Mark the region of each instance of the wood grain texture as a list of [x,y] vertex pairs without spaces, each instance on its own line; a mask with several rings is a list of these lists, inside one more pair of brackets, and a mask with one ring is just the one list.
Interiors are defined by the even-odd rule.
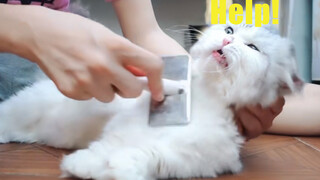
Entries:
[[[244,164],[244,169],[240,174],[234,175],[225,175],[221,176],[216,180],[304,180],[320,180],[320,137],[296,137],[267,135],[263,135],[246,143],[242,150],[241,157]],[[3,180],[58,180],[60,175],[59,166],[60,161],[63,155],[72,151],[52,148],[41,145],[35,144],[28,145],[24,144],[14,144],[0,144],[0,179]],[[212,180],[207,178],[201,180]],[[201,179],[192,179],[199,180]]]

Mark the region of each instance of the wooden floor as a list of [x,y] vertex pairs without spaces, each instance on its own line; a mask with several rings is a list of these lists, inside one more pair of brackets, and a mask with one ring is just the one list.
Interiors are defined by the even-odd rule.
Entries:
[[[226,175],[217,179],[220,180],[279,180],[320,180],[320,137],[291,137],[283,136],[263,135],[256,139],[252,140],[246,144],[241,156],[244,163],[244,170],[241,174],[235,175]],[[0,144],[0,180],[51,180],[58,179],[60,173],[59,168],[59,162],[62,156],[71,152],[64,150],[59,150],[35,144],[28,145],[22,144]]]

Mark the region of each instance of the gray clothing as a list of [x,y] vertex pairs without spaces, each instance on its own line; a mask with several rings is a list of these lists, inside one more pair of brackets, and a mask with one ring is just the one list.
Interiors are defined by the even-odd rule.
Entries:
[[43,76],[43,74],[39,67],[34,63],[15,55],[6,53],[0,53],[0,102],[3,101],[11,96],[16,93],[23,88],[32,84]]

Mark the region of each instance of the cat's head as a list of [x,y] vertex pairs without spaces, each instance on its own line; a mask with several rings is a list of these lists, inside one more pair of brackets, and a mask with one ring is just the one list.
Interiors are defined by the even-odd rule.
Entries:
[[278,96],[293,92],[300,91],[303,85],[297,73],[294,48],[291,42],[287,39],[281,37],[270,28],[266,27],[258,27],[243,24],[237,25],[225,24],[227,25],[214,25],[205,30],[197,43],[192,47],[190,52],[195,64],[196,72],[200,76],[206,80],[208,88],[213,87],[219,87],[223,94],[231,103],[242,104],[254,104],[259,103],[263,105],[268,105],[274,101]]

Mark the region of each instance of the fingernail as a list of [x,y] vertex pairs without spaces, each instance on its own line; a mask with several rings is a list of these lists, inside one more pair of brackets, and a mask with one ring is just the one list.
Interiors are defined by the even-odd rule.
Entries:
[[161,102],[159,101],[163,101],[164,97],[165,96],[161,93],[162,94],[157,95],[155,100]]

